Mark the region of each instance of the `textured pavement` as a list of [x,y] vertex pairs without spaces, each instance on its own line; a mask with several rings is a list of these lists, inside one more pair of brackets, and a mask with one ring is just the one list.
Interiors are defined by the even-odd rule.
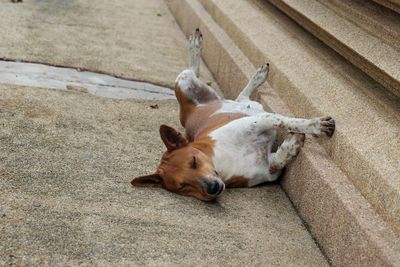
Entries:
[[[195,199],[176,195],[160,189],[132,188],[129,184],[131,177],[152,172],[155,167],[164,148],[158,134],[159,124],[165,123],[177,126],[178,108],[174,100],[156,101],[116,100],[92,96],[85,93],[16,87],[0,84],[0,176],[0,266],[12,263],[19,265],[116,265],[193,265],[204,266],[295,265],[320,266],[327,263],[294,210],[290,202],[278,185],[269,185],[251,189],[228,190],[216,203],[205,203]],[[150,108],[155,103],[159,104],[159,109]]]
[[[127,266],[252,266],[325,266],[327,262],[278,184],[272,184],[250,189],[229,189],[214,203],[205,203],[193,198],[184,197],[159,189],[132,188],[129,183],[132,177],[153,172],[164,149],[158,134],[158,126],[163,123],[178,127],[178,106],[174,100],[120,100],[98,97],[75,91],[60,91],[11,85],[0,84],[0,265],[33,266]],[[172,84],[187,60],[186,41],[163,2],[140,0],[115,3],[108,1],[25,1],[21,4],[12,4],[7,1],[0,1],[0,13],[7,9],[11,13],[3,13],[0,20],[18,19],[23,24],[0,24],[0,31],[10,31],[15,41],[12,46],[5,45],[4,39],[0,40],[0,56],[44,63],[77,67],[113,74],[122,73],[128,77],[166,85]],[[156,43],[148,41],[160,35],[166,36],[175,42]],[[72,31],[68,45],[62,43],[68,39],[62,31]],[[97,57],[96,49],[112,56]],[[139,26],[147,35],[133,34]],[[125,39],[125,46],[119,46],[116,37]],[[77,47],[88,38],[93,40],[86,46]],[[142,50],[132,49],[138,42],[143,43]],[[42,38],[29,39],[35,32]],[[124,33],[118,32],[121,27],[125,29]],[[158,109],[150,108],[157,103]],[[111,47],[107,40],[114,42]],[[53,44],[44,40],[54,40]]]

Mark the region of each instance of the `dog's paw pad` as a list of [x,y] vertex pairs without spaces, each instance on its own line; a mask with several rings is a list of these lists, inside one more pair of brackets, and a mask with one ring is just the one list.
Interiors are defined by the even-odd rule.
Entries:
[[305,138],[305,134],[301,133],[297,133],[295,134],[296,142],[300,147],[303,147],[304,146]]
[[335,131],[335,122],[333,118],[329,116],[326,117],[322,118],[321,119],[321,131],[326,133],[328,135],[326,136],[332,137]]
[[265,80],[266,80],[269,68],[269,63],[265,63],[259,68],[258,68],[256,72],[252,78],[252,80],[255,86],[258,86],[265,82]]
[[266,76],[267,71],[268,73],[269,67],[269,63],[264,63],[266,64],[261,65],[257,70],[255,75],[261,75]]
[[269,170],[270,174],[274,174],[278,173],[281,169],[281,167],[277,165],[271,165],[269,168]]
[[292,133],[292,139],[293,137],[295,141],[293,145],[293,146],[289,147],[291,148],[290,154],[293,156],[297,156],[299,153],[301,149],[304,145],[305,139],[305,134],[301,133]]
[[190,49],[195,49],[200,50],[202,48],[202,44],[203,38],[202,34],[199,28],[196,28],[194,32],[190,35],[189,39],[189,43]]
[[263,72],[264,72],[264,73],[268,71],[269,67],[269,63],[266,63],[262,65],[258,70],[258,71]]

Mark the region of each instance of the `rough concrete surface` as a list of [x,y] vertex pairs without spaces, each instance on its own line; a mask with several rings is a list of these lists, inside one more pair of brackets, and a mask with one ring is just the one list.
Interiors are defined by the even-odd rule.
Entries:
[[[245,1],[231,1],[199,0],[209,13],[234,41],[241,51],[255,65],[259,65],[266,61],[270,62],[270,73],[267,80],[279,96],[287,105],[295,116],[300,117],[322,116],[328,114],[335,118],[336,124],[335,135],[329,141],[321,143],[333,160],[396,233],[400,236],[400,185],[398,177],[400,166],[400,141],[399,98],[389,92],[332,50],[307,32],[266,1],[259,0]],[[208,57],[206,53],[211,54],[210,58],[218,58],[218,48],[211,51],[204,49],[204,58]],[[232,89],[220,82],[220,86],[226,91]],[[207,62],[211,70],[214,63]],[[247,19],[243,19],[248,14],[253,14]],[[226,96],[231,94],[225,91]]]
[[97,97],[79,92],[49,90],[7,85],[0,86],[0,265],[104,265],[137,265],[228,266],[271,265],[290,266],[323,266],[327,263],[285,195],[278,185],[269,185],[251,189],[228,190],[216,203],[206,203],[159,189],[132,188],[129,183],[132,176],[145,174],[154,170],[163,149],[157,130],[161,122],[177,126],[178,111],[176,102],[172,100],[158,101],[159,109],[149,108],[155,101],[117,100]]
[[[373,29],[366,30],[356,24],[340,13],[335,12],[330,6],[311,0],[300,1],[284,0],[268,0],[285,13],[336,51],[359,68],[378,81],[398,96],[400,96],[400,73],[398,60],[400,53],[395,45],[386,43],[376,34],[370,33]],[[397,16],[396,20],[395,29],[400,28],[400,21]],[[396,43],[400,42],[396,39]]]
[[[98,97],[87,94],[82,88],[64,91],[0,84],[0,265],[35,266],[65,266],[72,265],[95,266],[247,266],[252,265],[283,266],[321,266],[329,265],[280,187],[274,184],[251,189],[228,190],[216,203],[206,203],[158,189],[131,188],[130,181],[132,177],[149,173],[154,170],[164,149],[158,134],[158,126],[163,123],[178,126],[178,107],[175,100],[121,100]],[[28,0],[14,4],[7,0],[0,0],[0,58],[44,63],[102,72],[125,78],[142,80],[172,87],[177,75],[188,63],[186,40],[162,0],[109,1],[59,0]],[[203,66],[203,80],[213,80],[208,71]]]
[[373,1],[382,5],[400,14],[400,1],[398,0],[373,0]]
[[348,1],[334,0],[330,1],[326,0],[320,2],[327,6],[347,19],[358,25],[364,29],[369,31],[373,34],[389,44],[391,44],[399,49],[400,47],[400,39],[399,14],[371,1],[356,0]]
[[[304,220],[333,264],[337,266],[398,266],[400,262],[400,240],[384,220],[361,194],[335,161],[330,157],[325,149],[314,140],[307,139],[305,146],[294,162],[290,166],[281,183]],[[256,45],[252,41],[264,38],[262,43],[270,48],[263,51],[272,51],[274,41],[269,34],[258,34],[256,25],[261,25],[265,29],[280,22],[281,17],[267,24],[262,22],[272,14],[257,15],[260,11],[254,8],[250,2],[199,0],[169,0],[168,4],[184,32],[188,32],[193,25],[201,25],[204,34],[209,40],[203,54],[205,60],[217,79],[225,94],[234,97],[238,95],[237,84],[246,83],[256,69],[244,53],[254,53],[253,60],[258,61],[265,60],[264,56]],[[315,116],[316,112],[310,112],[310,105],[301,105],[302,111],[298,111],[301,98],[291,86],[290,82],[282,79],[271,87],[268,83],[264,84],[258,92],[261,102],[267,110],[290,116],[294,116],[288,105],[278,93],[277,86],[286,87],[287,94],[292,94],[289,103],[294,105],[296,114]],[[278,79],[280,69],[273,63],[280,63],[279,59],[270,61],[271,70],[268,81]],[[322,144],[333,144],[343,137],[336,132],[333,139],[320,138]],[[236,29],[233,23],[235,19],[240,28],[252,21],[254,27],[243,30]],[[292,23],[289,27],[281,27],[280,32],[298,27]],[[296,42],[296,38],[281,43],[280,47]],[[303,64],[292,64],[291,70],[298,70],[303,68],[293,68]],[[242,33],[252,34],[252,38],[243,38]],[[347,65],[339,62],[336,67],[344,67]],[[253,14],[251,18],[242,19],[248,14]],[[315,51],[323,48],[320,42]],[[217,4],[225,7],[220,9],[216,8]],[[352,107],[347,103],[342,104],[346,107]],[[339,124],[340,120],[337,125],[339,129],[343,128]],[[350,69],[349,74],[356,74]],[[241,8],[233,8],[238,4]],[[296,54],[292,54],[292,58],[296,58]],[[230,14],[224,14],[221,9]],[[222,31],[221,26],[228,32]],[[304,58],[313,59],[309,56]],[[276,52],[284,50],[273,50]],[[320,68],[325,70],[326,66]],[[366,80],[364,84],[369,85]]]
[[[21,3],[13,3],[9,0],[0,0],[0,58],[4,58],[79,68],[99,72],[103,72],[124,78],[147,81],[161,85],[172,87],[177,74],[188,65],[188,55],[186,41],[169,11],[162,0],[109,1],[105,0],[90,1],[84,0],[26,0]],[[203,67],[202,75],[207,80],[213,80]]]

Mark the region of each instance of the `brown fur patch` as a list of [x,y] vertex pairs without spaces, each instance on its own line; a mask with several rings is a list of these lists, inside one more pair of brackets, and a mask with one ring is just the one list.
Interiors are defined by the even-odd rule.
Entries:
[[278,172],[280,169],[280,167],[276,165],[270,165],[270,166],[269,170],[270,174],[274,174]]
[[247,115],[240,113],[222,113],[211,115],[221,108],[222,102],[218,101],[218,102],[211,103],[200,107],[196,107],[196,108],[188,119],[186,123],[186,134],[189,140],[193,141],[192,140],[205,137],[209,132],[222,126],[234,120],[247,116]]
[[199,87],[195,87],[192,89],[194,94],[196,95],[196,99],[200,104],[207,103],[218,100],[218,97],[215,92],[208,89],[206,85],[201,83],[200,82]]
[[176,84],[175,87],[175,94],[180,106],[180,121],[182,126],[185,127],[186,122],[189,115],[192,114],[192,113],[196,107],[195,103],[186,96],[182,91],[178,84]]
[[226,181],[225,182],[225,186],[230,188],[239,187],[247,187],[249,179],[242,176],[236,176],[232,177]]
[[196,148],[201,151],[209,157],[211,158],[212,157],[214,153],[213,149],[214,145],[214,141],[209,137],[208,136],[197,139],[195,142],[192,143],[192,147]]

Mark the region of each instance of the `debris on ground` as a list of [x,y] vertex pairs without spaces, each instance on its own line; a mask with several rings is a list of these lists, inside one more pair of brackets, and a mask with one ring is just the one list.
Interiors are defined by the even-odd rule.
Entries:
[[158,104],[153,104],[155,105],[151,105],[149,106],[153,109],[158,109],[159,108]]

